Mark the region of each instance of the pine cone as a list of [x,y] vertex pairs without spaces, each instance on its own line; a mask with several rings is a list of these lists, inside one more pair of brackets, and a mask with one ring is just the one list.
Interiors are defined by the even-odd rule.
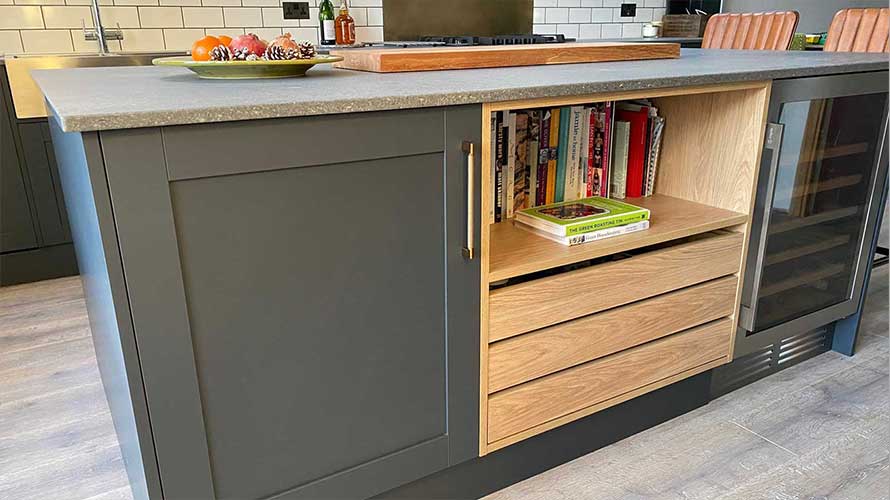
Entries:
[[283,60],[290,59],[286,50],[280,46],[276,45],[269,45],[265,51],[264,58],[268,60]]
[[248,57],[252,54],[249,49],[245,48],[239,48],[231,51],[231,55],[233,60],[248,60]]
[[298,57],[301,59],[309,59],[314,57],[317,55],[317,51],[315,47],[311,42],[307,41],[303,41],[298,44]]
[[219,45],[211,50],[209,54],[212,61],[227,61],[232,60],[233,57],[232,52],[227,46],[223,45]]

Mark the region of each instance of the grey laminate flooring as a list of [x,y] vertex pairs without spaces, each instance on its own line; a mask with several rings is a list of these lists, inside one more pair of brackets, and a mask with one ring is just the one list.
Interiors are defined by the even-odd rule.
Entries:
[[[488,500],[540,499],[745,499],[818,499],[887,500],[890,487],[890,432],[888,366],[888,280],[886,267],[873,275],[859,351],[853,359],[829,352],[720,398],[707,406],[493,494]],[[71,278],[0,289],[0,500],[114,500],[131,498],[94,357],[79,279]]]

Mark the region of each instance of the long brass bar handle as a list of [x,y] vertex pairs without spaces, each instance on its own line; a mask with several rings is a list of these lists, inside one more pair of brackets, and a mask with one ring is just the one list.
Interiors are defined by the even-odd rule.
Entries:
[[475,188],[475,147],[473,142],[467,141],[462,142],[462,149],[467,155],[467,228],[466,243],[462,251],[464,257],[471,260],[475,257],[474,241],[475,233],[475,217],[474,210]]

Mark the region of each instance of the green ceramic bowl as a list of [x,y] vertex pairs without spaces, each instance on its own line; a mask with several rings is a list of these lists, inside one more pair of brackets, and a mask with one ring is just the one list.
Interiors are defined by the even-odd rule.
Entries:
[[200,78],[215,79],[244,79],[283,78],[304,76],[308,69],[317,64],[324,64],[342,61],[343,57],[326,55],[318,55],[312,59],[238,61],[193,61],[190,56],[167,57],[153,59],[153,65],[185,67],[196,73]]

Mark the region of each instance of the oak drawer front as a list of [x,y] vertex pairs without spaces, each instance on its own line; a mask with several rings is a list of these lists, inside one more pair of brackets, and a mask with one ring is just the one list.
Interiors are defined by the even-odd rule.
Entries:
[[727,356],[733,323],[728,317],[649,343],[596,360],[496,393],[489,397],[488,440],[491,443],[593,405],[598,404],[658,381]]
[[611,308],[738,272],[742,247],[742,234],[733,232],[713,233],[679,244],[644,253],[618,261],[601,264],[496,290],[491,293],[489,305],[490,325],[489,338],[492,342]]
[[735,275],[718,279],[553,326],[493,343],[489,352],[489,392],[493,393],[558,371],[620,351],[733,314],[737,282]]

